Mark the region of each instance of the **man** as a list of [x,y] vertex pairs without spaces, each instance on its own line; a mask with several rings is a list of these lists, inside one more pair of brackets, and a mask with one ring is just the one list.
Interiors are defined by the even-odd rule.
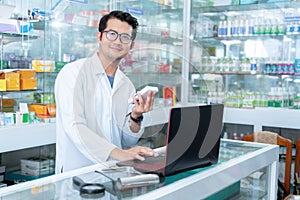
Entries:
[[[56,145],[56,173],[67,171],[96,163],[101,163],[111,159],[119,160],[120,161],[134,159],[144,160],[144,156],[156,156],[157,154],[150,148],[139,146],[134,146],[143,132],[142,123],[144,113],[152,110],[155,93],[149,92],[145,100],[139,93],[137,101],[133,96],[135,89],[131,81],[119,70],[118,66],[120,62],[134,46],[134,40],[136,36],[138,24],[137,20],[128,13],[120,11],[113,11],[102,17],[99,24],[99,31],[96,36],[99,46],[99,50],[92,57],[82,59],[66,65],[59,73],[55,84],[55,92],[57,108]],[[128,105],[128,98],[133,98],[134,105]],[[133,147],[125,149],[123,147]]]

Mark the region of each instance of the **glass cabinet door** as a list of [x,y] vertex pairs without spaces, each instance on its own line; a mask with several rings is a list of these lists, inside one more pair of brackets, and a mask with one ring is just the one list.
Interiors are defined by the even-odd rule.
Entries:
[[193,66],[192,83],[194,95],[203,102],[223,102],[230,107],[244,107],[248,108],[261,107],[272,107],[293,108],[298,109],[299,87],[299,68],[298,64],[299,56],[299,23],[300,25],[298,10],[300,5],[299,2],[289,1],[208,1],[211,3],[204,3],[196,0],[192,1],[191,24],[191,30],[195,44],[191,47],[191,61]]
[[[182,50],[183,46],[182,39],[183,35],[182,30],[183,23],[182,8],[182,4],[178,1],[159,1],[149,0],[145,1],[139,0],[130,1],[120,0],[115,6],[115,8],[129,12],[138,19],[139,25],[137,37],[134,47],[129,54],[123,61],[120,68],[131,78],[138,91],[147,85],[156,86],[160,89],[155,98],[155,106],[168,105],[173,105],[180,100],[181,77],[181,72],[182,62],[184,59],[182,56]],[[172,98],[167,101],[166,98]]]

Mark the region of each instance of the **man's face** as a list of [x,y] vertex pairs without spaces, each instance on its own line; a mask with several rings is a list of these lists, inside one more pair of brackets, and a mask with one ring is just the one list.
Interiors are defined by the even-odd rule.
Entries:
[[[133,41],[131,41],[127,44],[122,43],[120,40],[120,35],[118,35],[117,39],[113,41],[106,38],[109,37],[109,33],[105,32],[102,33],[102,39],[101,37],[100,39],[101,33],[97,33],[97,38],[100,45],[100,49],[99,53],[103,55],[107,60],[116,61],[120,60],[121,59],[126,56],[128,52],[133,46]],[[113,31],[117,33],[118,34],[127,34],[132,37],[132,28],[127,22],[123,22],[117,19],[109,19],[107,23],[107,28],[103,31]]]

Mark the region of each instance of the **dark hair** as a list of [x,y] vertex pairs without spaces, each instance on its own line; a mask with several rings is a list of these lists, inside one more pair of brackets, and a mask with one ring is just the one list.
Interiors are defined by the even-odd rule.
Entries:
[[112,18],[118,19],[123,22],[127,22],[133,28],[132,35],[132,37],[133,41],[136,37],[138,25],[139,25],[137,19],[131,15],[129,13],[117,10],[113,11],[111,11],[111,12],[107,14],[102,17],[99,23],[99,27],[98,28],[99,32],[101,32],[101,36],[102,38],[102,33],[105,29],[107,26],[107,21],[110,19],[114,19]]

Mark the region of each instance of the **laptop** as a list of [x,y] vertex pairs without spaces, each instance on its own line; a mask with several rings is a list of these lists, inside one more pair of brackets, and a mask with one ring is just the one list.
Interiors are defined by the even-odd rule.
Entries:
[[144,173],[154,173],[163,176],[167,176],[194,169],[208,166],[218,163],[220,141],[223,125],[223,118],[224,104],[212,104],[210,105],[204,105],[184,107],[177,107],[171,108],[169,118],[167,135],[166,136],[166,149],[163,155],[156,157],[146,157],[145,161],[135,160],[124,161],[116,163],[119,166],[132,166],[137,170]]

